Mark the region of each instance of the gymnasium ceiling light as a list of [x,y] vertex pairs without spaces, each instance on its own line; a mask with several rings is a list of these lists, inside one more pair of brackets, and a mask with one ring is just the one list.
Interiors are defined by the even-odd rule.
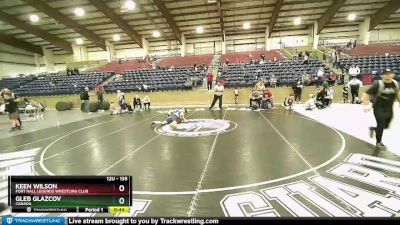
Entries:
[[196,32],[199,33],[203,33],[204,32],[204,28],[200,26],[198,27],[196,27]]
[[153,37],[160,37],[160,35],[161,35],[159,31],[153,31]]
[[78,45],[82,45],[83,43],[83,39],[82,38],[79,38],[75,39],[76,44]]
[[294,25],[300,25],[301,23],[301,18],[299,17],[295,17],[294,20]]
[[119,41],[120,39],[120,35],[118,34],[114,34],[113,37],[114,42],[115,41]]
[[85,13],[84,9],[80,8],[76,8],[74,11],[75,14],[80,17],[84,15]]
[[243,25],[243,29],[250,29],[251,27],[251,26],[250,22],[244,22]]
[[30,21],[34,23],[38,22],[39,20],[39,19],[38,15],[34,14],[31,14],[29,17]]
[[123,8],[130,11],[131,10],[135,9],[136,5],[136,3],[131,0],[127,0],[127,2],[126,0],[123,6]]
[[348,20],[352,21],[356,19],[356,14],[354,13],[350,13],[347,17]]
[[207,3],[216,3],[218,1],[216,0],[207,0]]

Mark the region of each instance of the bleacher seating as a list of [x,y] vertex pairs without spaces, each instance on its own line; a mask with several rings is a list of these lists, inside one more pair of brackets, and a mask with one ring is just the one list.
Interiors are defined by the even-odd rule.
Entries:
[[203,55],[195,55],[187,56],[183,57],[179,56],[165,58],[160,60],[158,66],[163,67],[169,68],[173,66],[176,67],[183,67],[194,66],[194,64],[198,65],[199,66],[204,64],[204,65],[208,67],[213,59],[213,55],[211,54],[205,54]]
[[347,70],[348,70],[353,63],[357,64],[361,70],[361,74],[379,74],[386,69],[390,69],[396,73],[394,74],[396,74],[400,73],[400,55],[395,55],[397,56],[361,56],[353,57],[346,59],[343,60],[343,64]]
[[289,85],[301,78],[305,71],[309,74],[315,76],[320,67],[324,68],[326,74],[330,73],[330,69],[320,61],[315,59],[311,59],[308,64],[302,64],[302,61],[289,61],[267,62],[263,64],[229,64],[226,74],[223,74],[222,66],[218,69],[221,75],[218,79],[223,78],[225,81],[225,86],[230,87],[236,86],[240,87],[253,86],[259,80],[268,80],[273,75],[278,78],[281,85]]
[[[247,52],[234,52],[221,55],[220,62],[223,62],[221,63],[228,61],[232,64],[246,63],[250,62],[251,59],[258,60],[259,60],[261,55],[263,54],[266,56],[266,60],[272,60],[275,56],[280,62],[280,60],[284,60],[284,59],[278,51],[251,51]],[[251,58],[248,56],[252,56]]]
[[[203,79],[205,75],[205,72],[200,70],[194,71],[193,67],[179,67],[172,70],[146,70],[126,71],[122,74],[123,76],[111,82],[107,85],[105,85],[105,89],[107,92],[119,90],[126,92],[135,91],[146,91],[171,90],[186,89],[188,81],[192,80],[196,80],[198,85],[201,85]],[[143,85],[148,86],[147,90]]]
[[388,43],[376,43],[374,44],[364,45],[360,44],[356,46],[356,48],[350,50],[346,49],[342,50],[346,53],[353,56],[384,56],[386,53],[390,55],[399,55],[400,53],[400,44]]
[[84,87],[89,87],[92,91],[95,87],[95,86],[108,79],[113,73],[99,72],[92,72],[87,74],[74,75],[56,74],[52,74],[39,76],[36,80],[21,86],[13,91],[21,96],[28,96],[51,95],[76,94],[81,92]]
[[12,78],[4,78],[1,80],[0,81],[0,90],[4,88],[6,88],[11,89],[11,90],[21,86],[34,80],[35,78],[35,76],[26,76],[28,77]]
[[116,61],[112,62],[105,65],[97,69],[98,72],[109,72],[111,71],[117,73],[122,73],[127,70],[137,70],[147,68],[151,68],[151,64],[144,62],[143,60],[133,59],[134,60],[120,61],[122,62]]

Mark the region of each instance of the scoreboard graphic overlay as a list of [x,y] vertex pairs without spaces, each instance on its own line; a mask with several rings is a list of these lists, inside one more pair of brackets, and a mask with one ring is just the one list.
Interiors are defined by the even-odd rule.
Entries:
[[9,194],[8,205],[12,208],[12,212],[73,212],[102,213],[128,213],[132,200],[132,176],[59,176],[55,177],[51,176],[10,176],[8,180],[9,190]]

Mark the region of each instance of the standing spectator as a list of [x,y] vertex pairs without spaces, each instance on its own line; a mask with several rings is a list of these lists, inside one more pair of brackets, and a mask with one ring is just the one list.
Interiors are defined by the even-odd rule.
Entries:
[[103,86],[99,86],[97,87],[97,91],[96,93],[99,106],[100,110],[103,112],[104,112],[103,107],[104,95],[103,97],[104,93],[104,89]]
[[329,107],[331,104],[333,100],[334,96],[334,90],[332,86],[331,86],[327,89],[325,99],[326,102],[325,105]]
[[259,94],[260,96],[264,93],[265,87],[264,83],[261,81],[260,81],[254,86],[256,87],[254,87]]
[[91,114],[89,106],[90,105],[89,98],[90,98],[89,93],[89,88],[87,87],[85,87],[83,92],[81,94],[81,100],[83,101],[84,105],[84,112],[87,114]]
[[274,74],[270,77],[269,82],[270,86],[276,88],[277,84],[277,79]]
[[237,87],[236,86],[234,92],[235,100],[235,104],[238,104],[239,102],[239,91]]
[[138,95],[134,95],[136,96],[133,98],[133,106],[135,110],[137,105],[138,107],[139,105],[140,109],[142,109],[142,105],[140,97]]
[[299,78],[297,81],[298,82],[295,82],[292,88],[293,88],[294,94],[294,98],[296,103],[299,104],[300,104],[301,100],[301,96],[303,87],[303,84]]
[[317,72],[317,74],[318,80],[322,80],[322,78],[324,75],[324,68],[322,67],[321,66]]
[[117,90],[117,96],[118,104],[121,104],[122,100],[126,99],[125,98],[124,93],[119,90]]
[[146,109],[150,110],[150,99],[148,95],[146,95],[143,100],[144,109],[146,110]]
[[209,109],[211,110],[214,106],[217,100],[219,101],[219,107],[222,111],[223,107],[222,109],[222,99],[224,91],[224,87],[222,86],[220,82],[218,82],[218,83],[214,88],[214,97],[211,105]]
[[360,73],[360,69],[357,65],[353,63],[351,67],[349,69],[349,73],[350,77],[357,77]]
[[362,82],[359,80],[354,76],[353,76],[351,80],[348,83],[348,88],[350,89],[352,97],[352,104],[355,104],[356,98],[358,98],[359,94],[359,90],[362,86]]
[[210,92],[212,89],[212,85],[213,77],[212,72],[208,72],[207,77],[207,88]]
[[309,64],[309,56],[306,52],[304,55],[303,64]]

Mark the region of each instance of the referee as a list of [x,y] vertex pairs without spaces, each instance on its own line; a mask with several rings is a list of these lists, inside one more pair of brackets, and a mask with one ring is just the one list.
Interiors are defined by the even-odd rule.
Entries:
[[217,100],[219,100],[219,107],[222,111],[223,110],[222,105],[222,98],[224,91],[224,86],[222,86],[220,81],[219,80],[217,84],[214,88],[214,97],[211,105],[209,109],[211,110],[214,106]]
[[374,82],[370,88],[363,94],[362,98],[364,106],[365,106],[364,111],[370,111],[369,103],[370,95],[372,98],[372,106],[377,125],[376,127],[370,127],[370,135],[372,138],[374,131],[376,134],[376,148],[383,150],[387,148],[382,142],[383,131],[388,128],[393,117],[393,104],[395,99],[400,100],[400,96],[399,85],[394,79],[394,73],[389,70],[385,70],[381,76],[382,80],[378,80]]

